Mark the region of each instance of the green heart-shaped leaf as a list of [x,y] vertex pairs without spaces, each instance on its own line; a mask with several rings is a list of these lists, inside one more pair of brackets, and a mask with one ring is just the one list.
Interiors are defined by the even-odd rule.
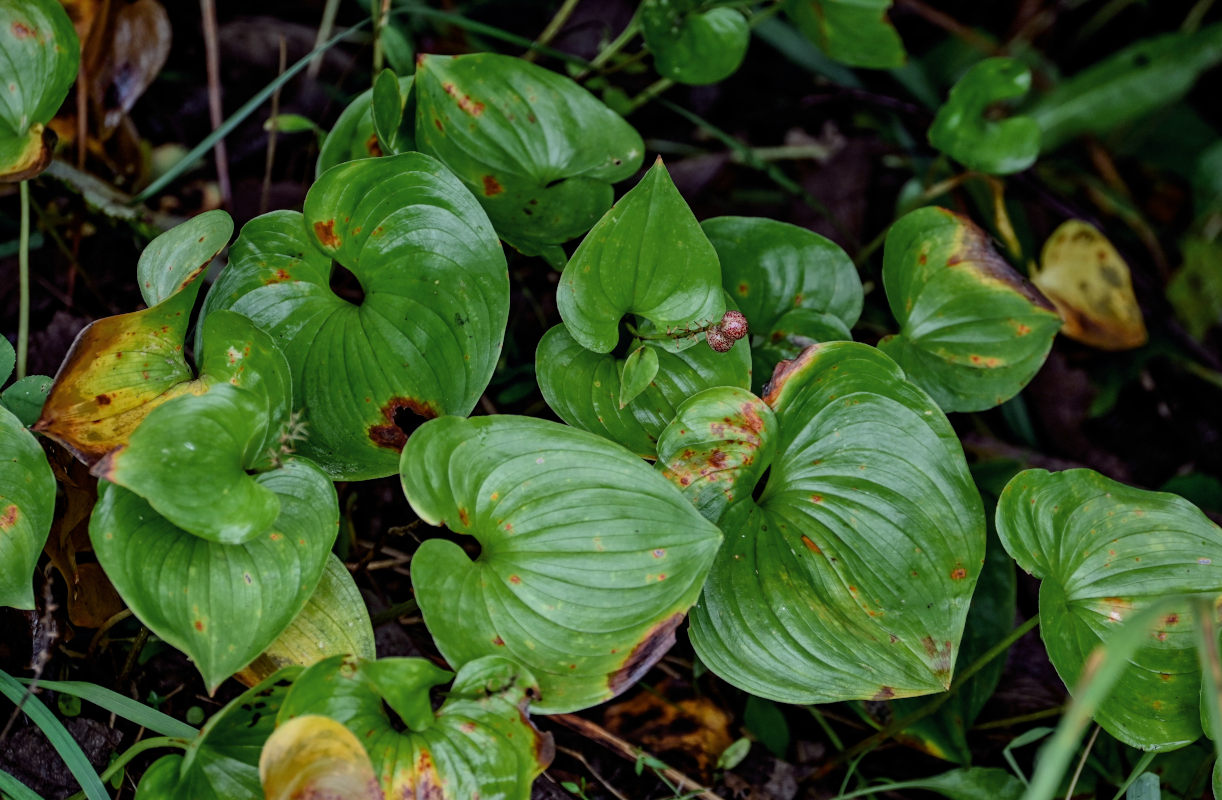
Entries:
[[[469,414],[489,381],[498,358],[508,313],[508,277],[504,255],[485,213],[468,191],[438,161],[417,152],[396,156],[345,163],[326,172],[307,194],[304,213],[274,212],[248,222],[230,252],[230,262],[205,301],[204,316],[224,307],[242,314],[271,335],[283,351],[292,370],[293,407],[300,412],[306,438],[297,449],[337,479],[352,480],[393,474],[406,434],[402,426],[444,414]],[[332,258],[352,271],[365,293],[359,306],[339,297],[329,288]]]
[[334,487],[322,471],[304,459],[291,459],[281,467],[254,477],[255,482],[278,498],[280,514],[271,527],[244,544],[221,544],[202,539],[174,526],[137,495],[121,486],[102,482],[90,525],[90,537],[102,567],[132,611],[157,635],[193,658],[210,691],[265,650],[300,612],[317,585],[338,530],[339,513]]
[[[1055,473],[1028,469],[1013,478],[1002,493],[995,520],[1002,543],[1021,568],[1040,579],[1040,629],[1050,660],[1067,686],[1076,686],[1096,645],[1107,641],[1113,629],[1156,599],[1175,594],[1216,596],[1222,593],[1222,531],[1190,503],[1175,495],[1139,490],[1111,480],[1089,470],[1078,469]],[[1143,749],[1167,749],[1189,743],[1200,736],[1201,677],[1192,604],[1185,599],[1182,608],[1168,614],[1134,659],[1094,717],[1106,731],[1127,744]]]
[[183,755],[164,756],[149,767],[142,778],[136,796],[143,800],[256,800],[263,797],[258,770],[259,757],[264,744],[275,728],[276,719],[295,677],[301,673],[301,668],[293,667],[281,671],[234,699],[210,719]]
[[890,228],[885,243],[883,277],[888,303],[901,328],[900,333],[883,339],[878,345],[947,411],[979,411],[999,405],[1017,394],[1042,366],[1061,321],[1050,303],[994,250],[986,233],[969,220],[943,208],[925,207],[905,215]]
[[720,217],[703,221],[702,228],[715,248],[721,264],[723,286],[750,322],[755,390],[759,390],[780,361],[796,357],[806,347],[817,342],[852,338],[849,331],[859,318],[863,303],[863,289],[855,266],[842,249],[829,240],[804,228],[764,218],[742,217]]
[[[785,702],[810,703],[909,696],[941,691],[949,684],[969,602],[984,557],[985,529],[982,508],[952,428],[930,398],[904,378],[902,371],[878,350],[848,341],[812,346],[797,360],[779,365],[765,401],[741,390],[718,388],[701,393],[684,404],[659,441],[659,467],[727,534],[700,601],[692,613],[691,639],[702,660],[721,677],[754,694]],[[752,496],[763,471],[770,470],[758,502]]]
[[248,685],[254,685],[282,668],[293,665],[306,667],[333,655],[353,655],[367,659],[375,658],[375,640],[370,618],[361,594],[345,564],[333,552],[328,558],[320,581],[304,607],[274,642],[237,676]]
[[696,598],[720,541],[720,532],[703,518],[659,475],[626,450],[592,434],[540,419],[505,417],[445,418],[424,424],[407,443],[401,467],[404,490],[413,508],[426,522],[475,536],[483,550],[474,562],[456,543],[438,539],[426,541],[413,556],[413,584],[423,615],[440,651],[451,664],[464,664],[485,655],[504,655],[525,664],[538,679],[543,696],[535,707],[546,714],[584,708],[611,697],[631,685],[673,642],[674,630]]
[[928,134],[929,143],[971,169],[998,175],[1019,172],[1031,166],[1040,154],[1040,127],[1033,118],[1018,115],[1001,121],[990,121],[985,115],[996,103],[1024,98],[1030,88],[1031,76],[1027,66],[1011,58],[988,58],[973,65],[953,87],[945,104],[940,107]]
[[620,407],[621,361],[611,354],[599,354],[586,349],[574,340],[564,325],[556,325],[544,335],[536,351],[536,374],[541,391],[550,408],[565,422],[615,441],[644,458],[655,457],[657,437],[674,416],[676,408],[691,395],[714,386],[749,386],[751,381],[750,355],[746,347],[736,347],[727,353],[716,353],[702,342],[681,350],[657,342],[658,369],[647,387],[626,406]]
[[750,38],[750,27],[740,11],[732,8],[715,8],[703,11],[699,0],[645,0],[639,8],[642,35],[654,58],[657,71],[663,76],[681,83],[697,85],[715,83],[734,73],[743,61]]
[[599,353],[610,353],[620,340],[619,320],[630,312],[644,318],[660,328],[702,326],[718,321],[725,311],[718,257],[659,159],[636,186],[620,199],[582,241],[563,272],[556,297],[562,319],[572,337],[586,349]]
[[0,460],[0,605],[30,610],[35,608],[32,577],[49,532],[55,503],[56,483],[43,451],[35,438],[12,413],[0,406],[0,451],[5,454]]
[[230,237],[232,222],[224,211],[211,211],[194,218],[157,237],[149,246],[137,269],[144,298],[158,301],[145,310],[96,320],[80,332],[61,366],[35,428],[70,450],[89,465],[123,443],[153,408],[179,395],[206,391],[206,382],[196,381],[183,355],[190,314],[201,284],[198,279]]
[[[538,732],[525,715],[528,699],[538,691],[533,677],[520,665],[501,657],[486,657],[462,666],[439,711],[431,711],[429,689],[446,681],[450,674],[421,659],[400,658],[371,661],[339,657],[320,662],[298,677],[280,713],[279,724],[303,715],[322,714],[343,723],[365,745],[386,798],[503,798],[507,800],[529,800],[531,783],[551,761],[553,750],[551,735]],[[388,707],[399,717],[398,726],[392,720]]]
[[887,17],[887,12],[892,4],[891,0],[785,0],[783,8],[800,30],[831,58],[850,66],[883,69],[898,67],[904,65],[906,54],[901,39]]
[[640,166],[644,150],[641,138],[630,125],[572,80],[519,59],[487,52],[454,57],[419,55],[416,76],[417,103],[416,136],[419,149],[442,160],[481,201],[500,236],[527,256],[543,253],[587,231],[613,203],[611,184],[631,176]]
[[[316,174],[320,175],[332,167],[345,162],[390,154],[383,151],[374,127],[372,112],[373,92],[372,88],[360,94],[343,110],[323,142],[316,167]],[[410,110],[414,108],[414,76],[408,75],[397,79],[400,98],[406,98],[404,105],[409,111],[401,125],[396,130],[396,135],[404,151],[414,149],[414,120]]]
[[80,60],[80,48],[76,32],[62,5],[56,0],[11,0],[0,5],[0,50],[5,56],[0,62],[0,86],[5,87],[4,102],[0,104],[0,180],[15,182],[33,177],[49,164],[55,137],[45,126],[55,114],[75,80]]
[[132,434],[127,445],[117,448],[96,464],[93,472],[140,495],[167,521],[189,533],[215,543],[231,545],[246,543],[271,527],[280,514],[280,500],[268,487],[245,470],[255,461],[269,425],[265,406],[253,392],[222,383],[201,396],[184,395],[156,408]]

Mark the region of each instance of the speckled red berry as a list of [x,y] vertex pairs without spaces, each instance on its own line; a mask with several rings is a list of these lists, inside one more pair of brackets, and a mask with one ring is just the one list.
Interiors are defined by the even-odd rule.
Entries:
[[733,310],[728,310],[716,327],[720,327],[731,339],[736,340],[744,338],[749,333],[749,327],[747,318],[741,312]]
[[733,346],[735,340],[715,325],[706,331],[706,338],[707,342],[712,349],[717,352],[728,352]]

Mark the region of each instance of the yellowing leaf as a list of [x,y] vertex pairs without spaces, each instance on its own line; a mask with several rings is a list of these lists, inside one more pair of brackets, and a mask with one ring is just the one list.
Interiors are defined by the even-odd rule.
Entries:
[[267,800],[309,800],[313,798],[326,798],[336,800],[383,800],[384,796],[374,773],[369,756],[356,736],[340,723],[326,716],[304,715],[293,719],[277,728],[264,745],[259,762],[259,775]]
[[1042,267],[1033,271],[1032,281],[1053,303],[1065,322],[1062,332],[1071,338],[1103,350],[1123,350],[1139,347],[1147,341],[1147,332],[1132,286],[1129,267],[1108,239],[1090,224],[1079,220],[1068,220],[1055,231],[1045,244],[1041,257]]
[[372,660],[376,655],[372,626],[359,590],[343,562],[331,553],[321,579],[309,601],[271,646],[234,677],[248,686],[257,685],[279,669],[292,665],[307,667],[332,655],[353,655]]

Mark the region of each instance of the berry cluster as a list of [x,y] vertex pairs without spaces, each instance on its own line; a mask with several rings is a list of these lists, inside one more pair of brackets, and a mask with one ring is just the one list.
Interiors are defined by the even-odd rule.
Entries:
[[715,352],[727,352],[733,347],[734,342],[746,336],[749,331],[748,321],[742,312],[731,310],[726,312],[721,320],[706,329],[706,341]]

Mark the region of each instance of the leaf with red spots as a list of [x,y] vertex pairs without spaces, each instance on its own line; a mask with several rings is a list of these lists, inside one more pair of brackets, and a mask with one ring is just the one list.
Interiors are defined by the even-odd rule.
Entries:
[[[676,408],[692,394],[716,386],[748,387],[750,380],[750,355],[746,347],[736,347],[727,353],[716,353],[702,342],[691,348],[653,347],[658,357],[658,369],[647,387],[624,407],[620,406],[621,373],[624,361],[613,354],[600,354],[586,349],[576,342],[563,325],[556,325],[545,334],[536,351],[536,375],[543,396],[554,412],[567,423],[611,439],[645,458],[654,458],[658,436],[674,416]],[[634,338],[633,347],[642,343]]]
[[[1083,468],[1055,473],[1028,469],[1013,478],[1002,493],[995,518],[1002,543],[1021,568],[1040,579],[1040,630],[1051,661],[1068,687],[1076,686],[1096,645],[1107,642],[1120,623],[1158,599],[1173,595],[1198,595],[1212,598],[1222,594],[1222,531],[1197,508],[1176,495],[1135,489]],[[1192,605],[1186,598],[1179,608],[1168,614],[1136,655],[1094,717],[1104,729],[1123,742],[1142,749],[1166,749],[1191,742],[1201,735],[1201,678]]]
[[33,574],[50,529],[56,494],[56,483],[43,451],[35,438],[12,413],[0,405],[0,450],[4,455],[0,460],[0,605],[29,610],[34,609]]
[[[333,166],[353,160],[396,154],[383,150],[373,122],[372,112],[373,88],[363,92],[350,102],[340,115],[322,143],[316,167],[316,174],[320,175]],[[403,119],[395,135],[402,152],[414,149],[414,76],[409,75],[398,78],[398,94],[403,106]]]
[[943,691],[949,683],[969,604],[984,555],[985,529],[982,507],[954,432],[931,398],[910,382],[893,362],[874,348],[852,342],[834,342],[810,347],[797,360],[780,364],[763,401],[740,391],[717,389],[699,394],[684,404],[659,441],[659,466],[724,533],[726,541],[707,580],[701,602],[691,613],[691,639],[703,662],[724,679],[756,695],[794,704],[912,696]]
[[135,615],[161,639],[191,656],[211,690],[269,647],[307,603],[320,579],[338,530],[339,512],[334,486],[322,471],[304,459],[288,459],[281,467],[257,475],[252,480],[277,501],[279,513],[271,526],[243,544],[223,544],[203,539],[175,526],[138,495],[118,485],[102,482],[88,532],[99,562]]
[[742,12],[733,8],[701,8],[703,4],[694,0],[646,0],[641,4],[639,15],[643,37],[654,57],[655,67],[660,75],[678,82],[695,85],[715,83],[734,73],[743,61],[750,39],[750,28]]
[[[354,480],[393,474],[408,433],[423,420],[442,415],[470,413],[490,379],[499,356],[508,313],[509,285],[504,254],[484,211],[462,184],[436,160],[419,152],[350,162],[334,167],[317,180],[307,195],[304,214],[279,210],[247,223],[230,252],[230,262],[206,298],[202,314],[205,320],[219,308],[245,315],[283,349],[292,373],[293,408],[299,413],[305,436],[295,451],[315,461],[335,479]],[[334,261],[351,271],[364,294],[354,302],[340,296],[329,286]]]
[[1017,394],[1042,366],[1061,321],[1051,303],[996,252],[987,234],[968,219],[938,207],[926,207],[907,214],[892,226],[885,241],[883,280],[890,309],[900,324],[900,334],[885,337],[878,345],[947,411],[979,411],[997,406]]
[[0,5],[0,64],[0,88],[6,100],[0,104],[0,181],[16,182],[33,177],[49,164],[56,137],[43,127],[52,119],[74,82],[80,61],[80,46],[75,30],[62,5],[56,0],[9,0]]
[[164,756],[152,764],[141,779],[137,792],[141,800],[232,800],[263,798],[258,767],[261,750],[275,729],[276,721],[293,681],[301,672],[301,668],[293,667],[276,673],[231,701],[212,717],[184,753]]
[[[527,255],[547,254],[564,262],[558,245],[587,231],[612,204],[612,184],[633,175],[642,162],[644,146],[638,133],[622,118],[571,79],[517,58],[490,53],[455,56],[420,55],[416,65],[416,140],[420,150],[438,158],[458,176],[478,198],[502,239]],[[486,177],[491,177],[502,191],[487,193]]]
[[852,339],[850,329],[856,324],[863,306],[863,288],[855,266],[844,251],[831,241],[806,229],[769,219],[749,217],[720,217],[704,221],[701,226],[716,250],[721,264],[723,286],[749,321],[753,367],[753,390],[760,391],[779,361],[796,357],[804,348],[817,342]]
[[199,278],[231,236],[233,222],[224,211],[212,211],[198,216],[166,232],[149,244],[136,266],[142,293],[150,308],[97,320],[81,331],[60,368],[35,429],[65,446],[89,465],[126,441],[132,432],[155,407],[177,396],[204,393],[210,380],[203,377],[197,381],[183,354],[190,313],[202,283]]
[[625,689],[666,652],[677,625],[697,597],[721,537],[664,478],[627,450],[598,436],[555,423],[522,417],[494,416],[468,419],[449,417],[423,424],[405,447],[401,467],[404,490],[415,511],[427,522],[477,537],[482,551],[474,562],[454,541],[427,540],[413,556],[413,584],[424,618],[442,654],[452,664],[461,665],[486,655],[504,655],[523,663],[539,681],[541,697],[534,707],[543,714],[587,708]]
[[1022,62],[1009,58],[998,57],[980,60],[964,74],[950,91],[948,99],[939,109],[927,136],[932,145],[971,169],[1002,176],[1028,169],[1036,161],[1040,150],[1040,128],[1031,117],[1019,115],[996,121],[989,119],[990,110],[1005,101],[1019,101],[1027,94],[1031,83],[1030,69]]
[[529,800],[531,783],[553,759],[552,735],[540,733],[530,722],[525,709],[539,688],[528,670],[505,658],[491,655],[461,666],[438,711],[430,705],[430,688],[444,684],[451,674],[419,658],[389,658],[376,661],[341,657],[328,658],[305,671],[295,683],[278,717],[281,727],[304,715],[323,715],[342,723],[364,745],[386,798],[504,798],[508,800]]

